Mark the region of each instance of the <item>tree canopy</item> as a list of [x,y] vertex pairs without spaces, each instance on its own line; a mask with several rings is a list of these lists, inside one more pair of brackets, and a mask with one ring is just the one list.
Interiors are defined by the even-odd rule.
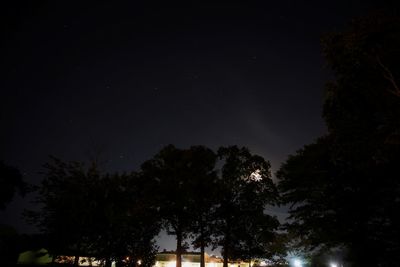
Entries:
[[36,200],[41,206],[40,210],[27,213],[28,217],[49,238],[49,250],[52,255],[75,255],[75,266],[81,255],[93,256],[104,261],[108,267],[112,261],[122,264],[133,266],[140,260],[143,266],[152,266],[156,250],[154,239],[162,225],[168,233],[176,236],[177,267],[181,266],[181,255],[189,245],[186,241],[192,237],[192,245],[201,250],[201,266],[205,266],[205,247],[210,246],[222,246],[224,255],[224,265],[230,260],[251,260],[255,258],[271,256],[275,251],[274,246],[277,239],[278,219],[265,213],[265,205],[277,202],[277,191],[271,179],[270,164],[262,157],[251,153],[247,148],[232,147],[221,147],[217,153],[204,146],[193,146],[184,150],[169,144],[160,150],[155,156],[144,162],[138,172],[119,174],[102,173],[95,161],[88,166],[81,162],[65,162],[53,157],[45,166],[44,179],[38,189],[38,196]]
[[267,244],[273,241],[274,237],[273,233],[279,225],[277,219],[264,213],[265,205],[272,204],[277,200],[277,191],[271,179],[270,163],[263,158],[259,156],[251,154],[247,148],[240,148],[236,146],[230,147],[221,147],[218,151],[218,156],[221,162],[221,169],[218,182],[219,196],[219,204],[215,214],[216,218],[217,242],[222,248],[222,252],[224,260],[224,267],[228,265],[229,260],[241,259],[250,260],[255,257],[268,254]]
[[398,165],[400,157],[400,92],[397,82],[400,76],[400,18],[392,13],[379,12],[366,17],[354,20],[347,30],[327,35],[322,42],[326,58],[335,75],[335,80],[327,85],[323,114],[329,132],[312,144],[307,145],[284,163],[277,174],[280,181],[279,188],[283,196],[283,203],[291,203],[289,229],[303,240],[302,244],[312,249],[320,248],[345,247],[349,252],[349,258],[355,265],[392,266],[399,260],[400,250],[399,222],[395,212],[399,210],[400,187]]
[[144,266],[152,266],[156,249],[153,238],[159,233],[159,223],[154,211],[143,196],[140,190],[140,176],[134,174],[103,174],[94,161],[88,168],[81,162],[66,162],[53,158],[45,166],[45,177],[38,189],[37,201],[41,206],[40,210],[27,213],[28,217],[49,239],[49,251],[53,256],[66,255],[75,255],[74,265],[78,265],[78,256],[92,256],[105,261],[108,266],[112,261],[120,262],[128,256],[132,259],[141,260]]
[[176,266],[181,267],[181,255],[187,245],[183,242],[194,229],[199,233],[198,237],[201,244],[203,253],[206,240],[208,219],[207,214],[211,207],[213,185],[214,169],[216,160],[216,156],[213,151],[202,146],[194,146],[187,149],[179,149],[170,144],[164,148],[151,159],[142,164],[142,174],[153,182],[152,190],[159,207],[161,217],[164,222],[165,229],[171,234],[176,236],[177,243],[176,252],[177,255]]

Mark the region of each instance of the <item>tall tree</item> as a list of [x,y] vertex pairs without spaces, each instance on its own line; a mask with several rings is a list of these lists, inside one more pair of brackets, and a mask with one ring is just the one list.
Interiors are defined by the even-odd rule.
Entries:
[[346,218],[347,214],[342,214],[340,208],[347,204],[343,194],[346,190],[338,179],[341,171],[335,165],[331,157],[332,150],[330,137],[322,137],[313,144],[308,145],[298,151],[296,155],[290,156],[277,173],[277,176],[280,180],[279,187],[282,199],[285,203],[293,205],[290,209],[290,217],[291,223],[287,225],[289,231],[293,239],[300,241],[298,246],[303,246],[310,250],[318,248],[322,250],[336,245],[340,245],[341,236],[346,229],[343,224],[338,224],[338,217]]
[[324,117],[328,127],[328,134],[310,145],[306,146],[284,164],[278,173],[283,200],[287,203],[295,203],[290,211],[293,222],[289,227],[307,243],[313,245],[322,244],[327,247],[344,246],[348,248],[354,264],[373,266],[395,266],[400,259],[400,230],[398,226],[400,222],[396,213],[400,208],[399,202],[400,188],[398,165],[400,157],[400,98],[398,92],[398,80],[400,76],[400,67],[398,63],[400,59],[400,18],[393,12],[384,11],[355,20],[346,31],[328,35],[323,40],[324,53],[336,76],[335,81],[327,85],[327,95],[324,105]]
[[196,248],[200,248],[200,267],[205,267],[205,248],[211,243],[212,239],[215,214],[215,208],[217,204],[217,188],[216,190],[217,183],[215,167],[217,156],[211,149],[201,146],[190,147],[193,173],[189,182],[190,194],[189,205],[191,213],[191,234],[194,239],[192,245]]
[[[277,199],[277,191],[271,179],[270,164],[261,157],[256,155],[251,154],[247,148],[238,148],[236,145],[231,147],[221,147],[218,151],[218,155],[221,161],[222,168],[220,174],[218,183],[219,193],[219,204],[216,210],[218,235],[217,243],[222,247],[222,252],[224,260],[223,266],[228,267],[228,261],[237,257],[241,241],[244,245],[246,237],[241,240],[242,235],[247,229],[248,223],[252,221],[257,212],[262,212],[266,204],[272,204]],[[265,228],[270,230],[276,228],[276,220],[271,217],[267,217],[274,223],[264,225]],[[249,231],[245,234],[251,234]]]
[[120,263],[128,258],[129,263],[134,265],[140,260],[143,266],[152,266],[156,250],[154,242],[154,238],[160,231],[157,213],[149,204],[148,198],[153,196],[145,194],[143,179],[136,173],[130,174],[121,174],[105,175],[94,188],[97,192],[95,209],[91,211],[96,218],[96,223],[92,229],[93,244],[91,250],[96,257],[105,261],[106,265],[110,265],[111,261]]
[[[206,244],[208,234],[207,223],[207,209],[211,207],[208,199],[207,199],[209,187],[211,186],[215,162],[215,154],[210,150],[201,146],[194,146],[187,149],[179,149],[170,144],[164,148],[151,159],[145,162],[142,166],[142,171],[143,175],[153,182],[152,186],[154,198],[157,202],[167,232],[176,236],[177,245],[176,250],[176,266],[181,267],[181,255],[186,245],[184,241],[195,228],[198,233],[196,236],[199,242],[203,252]],[[202,192],[199,190],[207,190]]]
[[50,243],[49,252],[55,256],[64,254],[71,254],[75,256],[74,266],[78,266],[79,255],[86,254],[91,242],[90,235],[92,227],[96,222],[94,221],[95,217],[91,212],[95,207],[94,194],[96,193],[92,188],[100,180],[100,175],[95,163],[87,168],[83,163],[75,162],[64,162],[53,157],[45,166],[45,176],[41,184],[38,189],[38,196],[36,201],[42,208],[38,211],[31,211],[27,213],[29,220],[39,227],[40,231],[49,236]]
[[142,178],[136,174],[102,174],[94,162],[87,168],[82,162],[64,162],[58,159],[53,158],[50,162],[45,165],[46,170],[44,179],[38,189],[38,195],[37,202],[42,205],[40,211],[32,211],[28,213],[29,219],[39,227],[41,231],[49,237],[50,243],[49,251],[53,256],[64,255],[75,255],[74,265],[78,265],[79,256],[90,255],[106,261],[106,265],[110,265],[112,259],[119,263],[128,256],[135,263],[140,259],[144,266],[152,266],[156,249],[153,238],[159,233],[159,225],[155,210],[148,204],[150,196],[142,193]]

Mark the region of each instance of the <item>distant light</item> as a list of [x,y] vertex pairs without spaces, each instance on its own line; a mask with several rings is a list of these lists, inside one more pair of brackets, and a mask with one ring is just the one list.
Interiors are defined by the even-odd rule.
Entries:
[[302,267],[302,261],[299,259],[294,259],[293,263],[294,267]]
[[338,264],[336,263],[330,263],[330,267],[338,267]]
[[142,263],[141,259],[140,261],[139,259],[137,262],[138,265],[141,265]]

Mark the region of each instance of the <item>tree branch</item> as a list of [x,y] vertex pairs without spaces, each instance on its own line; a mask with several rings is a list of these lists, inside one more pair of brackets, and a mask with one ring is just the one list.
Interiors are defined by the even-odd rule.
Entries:
[[386,79],[391,83],[394,88],[395,89],[391,90],[389,89],[388,91],[398,97],[400,97],[400,89],[396,82],[396,81],[392,73],[389,68],[384,65],[381,60],[379,56],[379,55],[376,56],[377,60],[378,64],[379,64],[383,71],[383,75],[385,79]]

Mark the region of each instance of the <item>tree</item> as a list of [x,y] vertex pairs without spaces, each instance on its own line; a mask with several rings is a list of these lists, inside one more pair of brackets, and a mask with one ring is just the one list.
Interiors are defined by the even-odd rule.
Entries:
[[[295,221],[288,226],[291,233],[295,233],[294,237],[303,236],[301,245],[306,246],[313,249],[321,244],[320,239],[321,235],[325,235],[329,236],[323,245],[333,245],[340,240],[339,234],[343,233],[344,229],[338,229],[341,225],[336,223],[336,219],[339,215],[339,207],[345,204],[344,199],[337,197],[343,189],[341,183],[337,180],[339,171],[333,163],[330,156],[331,150],[329,138],[325,137],[319,139],[313,144],[305,146],[303,149],[299,150],[295,156],[290,156],[277,173],[277,177],[280,179],[279,188],[282,193],[281,196],[284,202],[293,205],[290,210],[290,215],[289,219]],[[306,222],[302,218],[307,218]]]
[[[251,239],[255,239],[276,229],[278,223],[276,219],[263,213],[266,204],[272,204],[277,198],[277,191],[271,179],[270,164],[261,157],[256,155],[251,154],[247,148],[238,148],[236,145],[231,147],[222,147],[218,150],[218,154],[222,167],[218,181],[219,197],[216,212],[217,243],[222,247],[222,252],[224,260],[224,267],[228,267],[228,261],[245,255],[248,258],[259,255],[254,248],[255,244],[250,242]],[[263,221],[263,223],[257,224],[258,220]],[[256,245],[262,247],[265,243]],[[263,241],[268,242],[265,238]]]
[[[176,254],[176,266],[181,267],[181,255],[186,245],[184,241],[193,230],[193,227],[200,227],[199,241],[204,243],[202,250],[204,251],[206,232],[206,209],[208,205],[205,198],[198,196],[199,192],[197,186],[207,186],[206,182],[212,175],[215,162],[213,152],[204,147],[198,146],[194,146],[188,149],[179,149],[170,144],[164,148],[151,159],[145,162],[141,167],[143,175],[154,183],[149,187],[153,189],[154,200],[158,203],[159,209],[167,232],[176,236],[177,243]],[[193,205],[198,205],[198,212],[193,212]]]
[[249,214],[242,213],[240,217],[238,225],[242,225],[241,229],[234,234],[235,243],[232,252],[233,258],[245,260],[249,261],[249,267],[251,267],[251,263],[253,259],[273,259],[276,254],[275,246],[277,239],[277,234],[276,232],[280,224],[276,218],[266,214],[261,210],[248,210]]
[[82,162],[64,162],[53,157],[50,162],[45,165],[46,170],[44,179],[38,189],[37,203],[41,204],[41,210],[28,212],[29,219],[38,226],[41,231],[49,237],[49,252],[55,257],[61,255],[75,255],[74,266],[78,265],[79,256],[92,256],[105,261],[108,266],[113,259],[120,265],[127,256],[131,258],[130,263],[135,263],[140,259],[144,266],[152,266],[156,248],[153,240],[159,231],[158,217],[154,216],[155,212],[148,204],[147,196],[141,192],[141,178],[135,174],[102,174],[94,161],[88,168]]
[[155,257],[156,249],[154,242],[154,237],[159,233],[160,227],[158,220],[157,211],[150,206],[148,199],[153,195],[147,195],[143,187],[145,183],[140,175],[136,173],[129,174],[120,174],[106,175],[101,179],[96,187],[96,191],[99,192],[97,201],[98,205],[94,213],[97,217],[97,222],[94,226],[93,237],[94,243],[92,249],[97,258],[105,261],[109,265],[113,260],[120,264],[123,260],[129,265],[135,266],[140,259],[142,266],[152,266]]
[[0,161],[0,210],[5,210],[6,206],[13,198],[17,191],[23,197],[27,191],[27,184],[23,181],[22,176],[18,169],[11,166],[7,165],[2,161]]
[[193,173],[189,182],[190,193],[189,204],[192,219],[190,228],[191,234],[194,239],[192,245],[196,248],[200,248],[200,267],[205,267],[205,246],[211,245],[215,218],[215,208],[217,204],[217,179],[215,168],[217,157],[213,151],[203,146],[196,146],[190,148],[192,155],[191,157]]
[[368,17],[355,20],[347,31],[330,34],[323,39],[324,52],[328,62],[336,76],[336,80],[328,85],[323,115],[328,127],[328,134],[300,150],[283,164],[277,175],[280,180],[279,187],[285,203],[293,203],[290,212],[292,221],[288,228],[302,238],[303,244],[312,248],[330,248],[340,246],[347,248],[352,261],[358,266],[364,265],[375,266],[393,266],[398,263],[400,252],[400,236],[399,221],[395,211],[400,209],[399,201],[400,187],[398,166],[400,155],[400,99],[397,93],[397,81],[400,76],[400,67],[398,63],[400,59],[400,19],[396,15],[379,12]]
[[92,241],[90,235],[92,228],[96,223],[95,218],[91,212],[96,207],[95,196],[96,192],[92,188],[100,179],[100,174],[95,164],[93,164],[87,169],[82,162],[70,162],[66,163],[56,158],[51,158],[51,161],[45,164],[45,176],[41,184],[38,188],[38,196],[35,202],[41,205],[40,211],[28,211],[26,214],[29,221],[38,226],[40,231],[48,236],[49,240],[49,252],[55,257],[59,255],[75,255],[74,265],[78,267],[78,260],[80,255],[86,255],[90,246]]

